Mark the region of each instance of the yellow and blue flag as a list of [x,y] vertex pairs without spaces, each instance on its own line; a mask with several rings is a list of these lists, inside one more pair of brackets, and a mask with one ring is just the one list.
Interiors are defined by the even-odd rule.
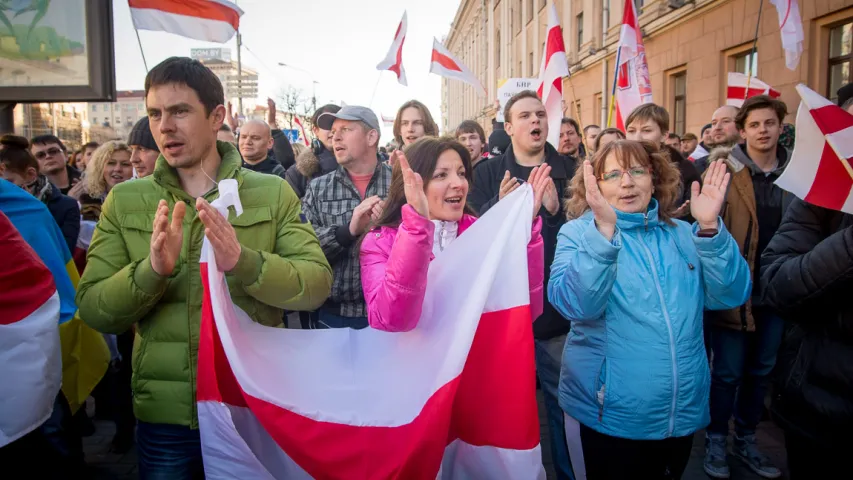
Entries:
[[0,208],[52,273],[60,299],[60,315],[59,322],[62,357],[62,389],[74,413],[82,405],[106,372],[110,359],[110,353],[103,336],[83,323],[77,314],[75,298],[79,275],[61,231],[46,206],[24,190],[0,178]]

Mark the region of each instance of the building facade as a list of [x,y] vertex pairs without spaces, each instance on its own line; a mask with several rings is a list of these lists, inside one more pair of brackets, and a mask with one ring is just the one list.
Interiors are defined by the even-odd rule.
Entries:
[[[230,48],[212,48],[210,49],[191,49],[191,57],[199,61],[209,68],[219,79],[223,86],[226,100],[231,102],[236,114],[247,118],[252,115],[257,105],[256,98],[258,94],[258,72],[241,64],[239,70],[237,62],[232,60]],[[237,113],[238,99],[242,98],[243,111]]]
[[101,127],[114,130],[117,138],[125,138],[140,117],[147,116],[145,105],[145,90],[132,90],[130,91],[117,91],[115,102],[89,103],[87,111],[87,120],[89,125],[93,127]]
[[[697,134],[716,108],[725,103],[727,72],[751,73],[780,91],[791,112],[786,120],[793,123],[799,99],[794,87],[801,82],[832,100],[839,87],[853,80],[853,0],[799,0],[805,38],[803,54],[796,71],[786,69],[776,10],[769,0],[635,0],[643,33],[654,101],[668,109],[671,115],[671,130],[677,133],[693,132]],[[496,97],[497,84],[501,79],[538,76],[547,27],[546,0],[463,0],[444,43],[448,49],[472,70],[488,89],[488,97],[479,97],[471,87],[454,80],[442,79],[442,108],[443,130],[450,131],[464,119],[476,119],[489,131],[497,110]],[[582,125],[607,123],[624,0],[553,0],[556,5],[563,32],[572,79],[564,79],[564,98],[567,108],[566,115],[577,118]],[[751,54],[758,31],[755,54]],[[759,8],[763,8],[759,24]]]

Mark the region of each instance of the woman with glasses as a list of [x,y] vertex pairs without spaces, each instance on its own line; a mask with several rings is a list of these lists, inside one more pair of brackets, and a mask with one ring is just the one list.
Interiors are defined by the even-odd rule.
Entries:
[[573,468],[590,479],[680,478],[689,459],[694,433],[709,423],[708,405],[710,376],[703,340],[702,313],[704,309],[729,309],[744,304],[751,291],[749,268],[719,217],[730,176],[722,162],[713,163],[701,188],[696,181],[691,187],[690,212],[697,222],[692,225],[674,218],[681,174],[653,144],[619,139],[603,147],[575,175],[566,209],[570,219],[561,229],[548,287],[549,300],[573,324],[564,349],[559,393]]

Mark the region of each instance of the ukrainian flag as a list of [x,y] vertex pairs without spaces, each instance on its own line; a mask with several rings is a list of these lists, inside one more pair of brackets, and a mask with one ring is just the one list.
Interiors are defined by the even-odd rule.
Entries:
[[6,215],[52,273],[60,298],[60,338],[62,354],[62,389],[74,413],[80,408],[106,372],[110,359],[110,353],[103,336],[83,323],[77,314],[75,298],[79,275],[61,231],[46,206],[24,190],[0,178],[0,210]]

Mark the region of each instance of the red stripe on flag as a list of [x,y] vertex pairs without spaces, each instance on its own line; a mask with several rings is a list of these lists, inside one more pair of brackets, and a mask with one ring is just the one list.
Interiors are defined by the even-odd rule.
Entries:
[[820,158],[818,169],[813,182],[808,193],[804,199],[807,202],[827,208],[840,211],[850,193],[853,181],[837,155],[828,143],[824,143],[824,148]]
[[402,51],[405,40],[405,37],[403,37],[400,43],[398,50],[397,49],[395,64],[389,67],[388,69],[396,74],[397,78],[399,79],[401,75],[402,57]]
[[225,22],[229,24],[236,30],[239,26],[239,12],[220,3],[214,1],[206,0],[129,0],[129,6],[133,9],[151,9],[173,14]]
[[[225,355],[213,317],[208,288],[204,288],[198,368],[198,401],[217,401],[240,407],[248,407],[283,451],[313,478],[356,478],[389,478],[434,479],[447,445],[458,438],[470,444],[529,450],[539,445],[539,429],[535,390],[535,371],[530,309],[526,306],[482,315],[463,373],[441,387],[429,398],[419,414],[411,423],[394,427],[357,426],[314,420],[245,393],[239,385]],[[208,282],[207,263],[201,263],[201,275],[205,286]]]
[[460,72],[462,71],[461,69],[455,61],[433,48],[431,61],[437,63],[443,67],[448,70]]
[[[728,86],[727,89],[727,98],[732,99],[743,99],[765,94],[765,89],[761,88],[749,88],[748,93],[746,87],[734,86]],[[773,94],[773,90],[770,90],[770,97],[778,97],[778,94],[774,96]]]
[[546,64],[550,61],[552,55],[556,53],[560,52],[565,54],[566,49],[565,49],[563,37],[559,25],[549,30],[547,39],[545,56]]
[[23,238],[5,214],[0,211],[0,252],[14,252],[15,261],[7,259],[0,263],[0,303],[3,307],[0,317],[0,325],[8,325],[22,320],[27,317],[48,301],[56,291],[55,283],[51,272],[42,262],[36,253]]
[[848,128],[853,127],[853,116],[837,106],[833,105],[827,105],[814,109],[810,109],[809,111],[821,132],[825,135],[829,135]]

